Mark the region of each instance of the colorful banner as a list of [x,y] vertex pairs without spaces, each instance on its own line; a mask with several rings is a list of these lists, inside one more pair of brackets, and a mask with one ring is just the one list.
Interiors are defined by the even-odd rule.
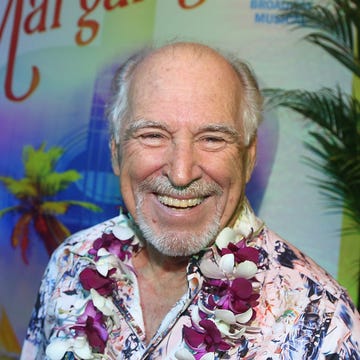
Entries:
[[[123,59],[141,46],[152,44],[159,45],[172,40],[200,41],[235,53],[247,61],[255,71],[262,87],[300,88],[312,90],[338,84],[346,89],[351,87],[350,75],[323,52],[302,40],[303,31],[290,32],[287,24],[291,19],[279,19],[276,13],[286,2],[266,0],[58,0],[27,1],[23,0],[3,0],[0,4],[0,108],[1,138],[0,176],[15,179],[11,190],[0,183],[0,211],[15,206],[0,218],[0,308],[0,358],[15,358],[19,352],[42,275],[53,247],[53,228],[57,235],[74,232],[116,215],[122,205],[118,181],[111,169],[104,106],[108,97],[112,74]],[[246,191],[256,211],[272,229],[297,246],[337,278],[342,214],[329,214],[323,198],[310,179],[314,172],[302,160],[306,152],[303,143],[307,136],[307,128],[304,121],[296,115],[285,111],[267,112],[259,133],[258,161],[253,178]],[[30,186],[37,181],[41,182],[41,191]],[[99,206],[103,211],[97,212],[91,205]]]

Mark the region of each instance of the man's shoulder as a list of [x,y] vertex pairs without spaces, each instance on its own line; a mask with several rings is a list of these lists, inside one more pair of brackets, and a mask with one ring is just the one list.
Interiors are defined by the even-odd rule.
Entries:
[[108,219],[84,229],[78,231],[72,234],[62,242],[54,252],[52,256],[57,257],[64,253],[66,253],[70,251],[74,252],[76,250],[77,255],[83,255],[88,252],[95,240],[101,237],[105,232],[109,232],[118,224],[120,220],[120,215],[112,218]]
[[261,284],[257,310],[256,325],[262,328],[262,333],[272,341],[263,342],[274,346],[274,353],[280,350],[285,358],[292,358],[296,354],[301,353],[308,354],[308,358],[318,358],[319,354],[332,354],[340,358],[345,355],[357,350],[359,346],[357,340],[360,333],[360,317],[346,290],[338,284],[336,280],[320,266],[296,247],[268,228],[264,227],[258,238],[261,256],[257,278]]
[[288,283],[298,287],[303,286],[307,288],[313,287],[315,293],[327,292],[329,296],[333,296],[337,298],[344,296],[344,290],[332,276],[309,256],[305,254],[295,246],[267,227],[264,227],[263,234],[261,241],[261,267],[269,273],[267,276],[279,276],[284,279]]

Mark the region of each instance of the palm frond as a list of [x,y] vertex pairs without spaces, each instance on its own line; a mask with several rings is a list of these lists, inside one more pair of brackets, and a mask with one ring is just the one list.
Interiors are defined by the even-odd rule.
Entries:
[[28,232],[29,225],[32,220],[32,214],[30,213],[25,213],[20,216],[20,217],[14,227],[12,232],[11,239],[11,243],[13,247],[16,247],[24,242],[24,237],[28,237]]
[[92,203],[83,201],[79,201],[71,200],[72,201],[67,201],[73,206],[79,206],[83,208],[87,209],[94,212],[100,212],[104,210],[100,207]]
[[63,153],[63,149],[60,147],[53,147],[46,151],[45,150],[45,144],[42,144],[39,149],[35,150],[32,146],[25,146],[23,150],[23,160],[25,171],[25,176],[31,180],[36,183],[40,179],[45,176],[53,172],[55,166],[58,160]]
[[6,213],[15,212],[19,211],[21,208],[21,206],[17,205],[15,206],[13,206],[5,208],[0,210],[0,218],[6,214]]
[[79,206],[84,208],[95,212],[99,212],[103,210],[99,207],[89,202],[80,201],[72,200],[65,200],[63,201],[44,201],[41,205],[41,212],[44,214],[59,214],[57,215],[65,214],[69,207],[72,206]]
[[[356,232],[360,231],[360,206],[358,201],[360,194],[359,190],[360,186],[359,171],[359,166],[357,169],[353,169],[348,163],[347,166],[341,166],[341,163],[321,160],[317,160],[312,157],[306,157],[305,162],[317,171],[325,175],[325,177],[311,177],[311,179],[318,188],[326,200],[327,208],[346,213],[353,221],[354,226],[352,230]],[[313,153],[316,154],[316,152],[313,147]]]
[[271,108],[280,106],[289,108],[299,113],[308,119],[314,124],[318,125],[321,129],[326,130],[335,142],[342,144],[342,148],[347,148],[352,152],[360,147],[359,141],[360,117],[360,105],[359,101],[343,93],[338,89],[324,88],[316,92],[300,90],[264,89],[263,93],[266,99],[265,107]]
[[360,77],[360,64],[359,60],[354,57],[353,49],[343,46],[330,36],[320,33],[313,33],[306,36],[305,39],[314,44],[317,45],[323,49],[342,64],[349,70],[356,75]]
[[[321,47],[333,57],[355,74],[360,74],[360,65],[359,58],[355,56],[355,51],[357,45],[354,39],[354,33],[359,33],[360,26],[359,1],[339,0],[333,0],[322,4],[308,5],[310,3],[288,2],[285,10],[280,12],[280,17],[287,17],[297,19],[296,23],[294,20],[293,29],[306,28],[314,31],[305,36],[305,40]],[[301,19],[300,23],[298,19]]]
[[306,147],[315,156],[306,158],[306,162],[325,177],[313,178],[321,191],[327,196],[329,208],[336,209],[343,211],[349,215],[356,225],[355,232],[360,230],[360,186],[360,104],[356,99],[344,94],[338,89],[324,88],[317,92],[313,92],[302,90],[265,89],[263,92],[266,98],[266,107],[284,107],[295,111],[304,116],[304,120],[313,125],[309,133],[309,138],[305,143]]
[[15,197],[20,199],[28,197],[36,197],[38,194],[38,190],[37,188],[29,179],[25,178],[18,180],[11,177],[1,176],[0,177],[0,182],[2,182],[9,192],[15,196]]
[[82,176],[75,170],[70,170],[60,173],[54,171],[42,177],[39,181],[39,185],[40,191],[43,196],[51,196],[56,194],[60,191],[65,189],[71,184],[77,181]]
[[324,4],[314,4],[295,2],[287,2],[286,8],[279,15],[283,17],[288,16],[286,17],[302,20],[292,24],[294,29],[304,28],[320,30],[334,37],[339,42],[350,48],[353,48],[353,41],[352,22],[356,20],[356,15],[349,11],[344,6],[340,5],[340,1],[331,1]]

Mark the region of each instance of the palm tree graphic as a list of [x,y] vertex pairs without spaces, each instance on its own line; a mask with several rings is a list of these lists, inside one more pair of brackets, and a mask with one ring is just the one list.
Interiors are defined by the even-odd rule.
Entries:
[[79,206],[92,211],[101,211],[101,208],[89,202],[72,200],[53,201],[52,199],[56,194],[65,189],[82,177],[76,170],[69,170],[62,172],[56,172],[55,169],[57,163],[64,151],[62,147],[51,147],[47,152],[43,143],[37,150],[30,146],[24,146],[22,160],[24,166],[25,176],[19,180],[9,176],[0,176],[0,180],[10,193],[16,197],[19,201],[17,205],[5,208],[0,211],[0,218],[7,213],[15,213],[20,215],[12,231],[11,238],[11,243],[13,247],[20,247],[23,261],[28,265],[27,251],[30,239],[30,230],[32,226],[43,242],[48,253],[50,255],[53,251],[64,239],[70,235],[70,231],[56,216],[65,214],[70,206]]

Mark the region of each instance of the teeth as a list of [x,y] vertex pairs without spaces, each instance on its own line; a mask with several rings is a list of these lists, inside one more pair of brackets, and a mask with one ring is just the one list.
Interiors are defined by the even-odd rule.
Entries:
[[193,207],[201,203],[203,200],[202,198],[184,199],[178,199],[166,196],[158,196],[159,201],[163,204],[169,206],[173,207],[182,208]]

